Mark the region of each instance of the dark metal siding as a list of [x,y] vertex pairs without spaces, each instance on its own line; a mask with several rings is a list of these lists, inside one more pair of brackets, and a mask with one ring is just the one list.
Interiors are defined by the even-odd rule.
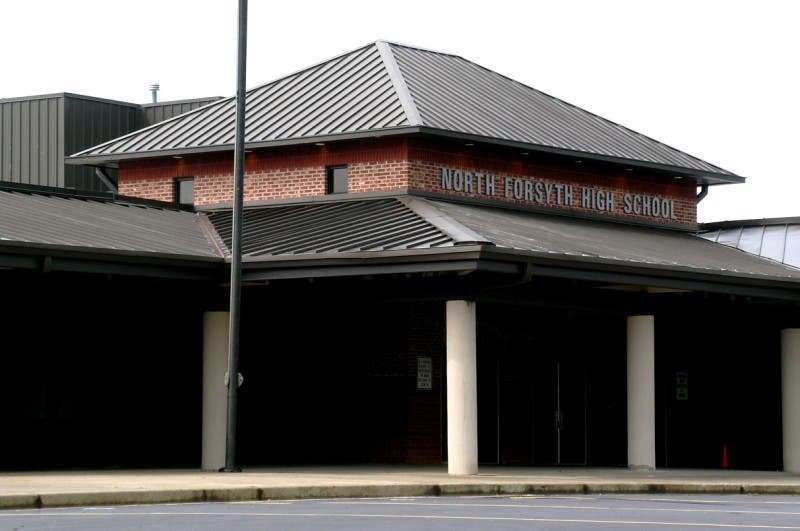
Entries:
[[0,181],[60,187],[64,186],[64,130],[63,126],[64,112],[64,99],[61,94],[41,97],[4,101],[0,100]]
[[[92,99],[86,99],[67,95],[64,99],[64,149],[67,154],[71,154],[103,141],[125,134],[139,127],[141,110],[138,106],[120,104]],[[68,165],[64,171],[64,187],[73,189],[97,191],[106,189],[96,176],[93,167]],[[108,171],[111,178],[116,179],[113,171]]]
[[220,97],[208,98],[189,100],[162,102],[164,103],[148,104],[142,105],[145,121],[142,126],[152,125],[159,122],[166,120],[178,115],[209,104],[221,99]]
[[93,167],[65,166],[64,161],[65,156],[134,130],[142,124],[142,109],[137,105],[64,93],[57,94],[0,100],[0,181],[65,188],[99,191],[106,189],[95,176]]

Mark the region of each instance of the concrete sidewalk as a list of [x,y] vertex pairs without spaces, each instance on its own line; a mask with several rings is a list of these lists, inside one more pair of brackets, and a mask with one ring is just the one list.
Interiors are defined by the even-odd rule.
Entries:
[[800,475],[777,472],[682,470],[635,471],[620,468],[564,468],[482,467],[477,476],[449,476],[444,467],[366,466],[342,467],[303,467],[248,469],[241,473],[228,474],[187,470],[91,471],[0,473],[0,508],[26,508],[68,506],[216,501],[244,501],[309,498],[490,494],[702,493],[800,494]]

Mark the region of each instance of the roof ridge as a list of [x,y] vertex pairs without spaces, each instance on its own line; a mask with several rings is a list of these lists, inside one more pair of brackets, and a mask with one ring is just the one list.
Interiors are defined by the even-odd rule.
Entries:
[[441,210],[433,203],[423,198],[409,196],[397,197],[398,201],[402,203],[408,208],[428,223],[434,226],[453,240],[455,245],[474,244],[480,244],[495,245],[489,239],[469,228]]
[[390,43],[383,41],[376,41],[375,45],[379,52],[385,68],[409,122],[413,126],[424,125],[421,116],[407,85],[405,79],[393,54]]

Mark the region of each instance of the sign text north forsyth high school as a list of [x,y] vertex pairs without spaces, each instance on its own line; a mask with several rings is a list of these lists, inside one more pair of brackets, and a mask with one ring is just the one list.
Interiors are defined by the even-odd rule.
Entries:
[[632,214],[671,220],[677,219],[674,200],[646,194],[624,193],[621,204],[615,201],[614,192],[587,186],[574,186],[570,184],[546,182],[541,180],[505,176],[498,178],[495,174],[480,172],[463,171],[458,169],[441,168],[441,188],[445,191],[453,191],[485,196],[492,198],[497,196],[547,206],[577,206],[590,210],[614,213],[621,209],[624,214]]

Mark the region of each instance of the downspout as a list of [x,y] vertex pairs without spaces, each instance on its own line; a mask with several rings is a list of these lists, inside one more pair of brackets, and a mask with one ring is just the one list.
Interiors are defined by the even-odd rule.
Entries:
[[704,183],[699,186],[701,186],[701,190],[697,195],[697,203],[701,202],[708,194],[708,190],[709,186],[707,183]]

